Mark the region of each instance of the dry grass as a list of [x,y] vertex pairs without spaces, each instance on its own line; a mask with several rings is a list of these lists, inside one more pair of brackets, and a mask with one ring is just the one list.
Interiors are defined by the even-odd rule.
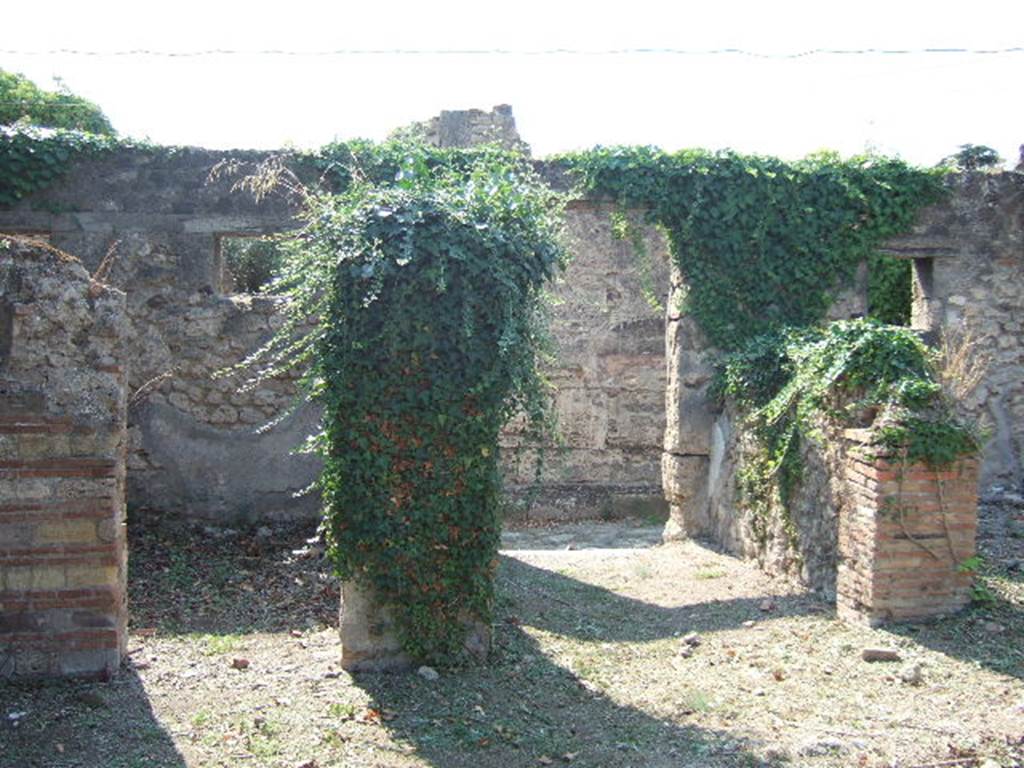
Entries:
[[[339,670],[335,622],[336,586],[301,530],[262,539],[249,534],[225,538],[133,521],[131,665],[113,685],[61,684],[0,687],[0,764],[6,768],[93,766],[108,768],[239,766],[502,768],[517,766],[913,766],[954,760],[967,767],[991,758],[1004,767],[1024,764],[1024,592],[1021,574],[1003,565],[1024,555],[1024,539],[1003,540],[985,579],[994,601],[946,621],[894,630],[871,630],[843,625],[818,597],[694,543],[644,548],[652,532],[598,524],[522,534],[502,559],[495,655],[486,667],[447,671],[434,683],[412,675],[350,677]],[[905,684],[898,676],[903,664],[867,664],[859,656],[864,645],[890,645],[925,671],[922,685]],[[593,540],[626,542],[637,547],[587,549]],[[26,712],[13,727],[9,712]],[[682,638],[697,632],[696,647]]]
[[938,375],[945,395],[950,402],[959,403],[969,397],[983,380],[990,364],[991,355],[981,349],[978,339],[970,324],[965,324],[961,329],[945,328],[941,336],[939,352],[940,360]]

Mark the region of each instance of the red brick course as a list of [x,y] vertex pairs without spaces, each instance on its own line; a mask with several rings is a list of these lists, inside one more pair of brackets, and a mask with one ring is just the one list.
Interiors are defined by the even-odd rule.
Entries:
[[844,478],[849,492],[839,521],[839,546],[840,562],[837,583],[837,606],[840,617],[874,625],[888,621],[914,620],[949,614],[965,606],[970,600],[972,575],[961,570],[962,563],[974,555],[977,524],[977,490],[979,466],[976,459],[962,459],[950,467],[936,471],[922,464],[904,465],[897,457],[875,456],[867,446],[871,437],[860,430],[848,430]]

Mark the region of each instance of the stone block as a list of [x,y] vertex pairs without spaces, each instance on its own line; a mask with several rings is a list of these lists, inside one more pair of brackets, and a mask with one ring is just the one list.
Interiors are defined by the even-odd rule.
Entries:
[[111,586],[117,586],[120,581],[120,575],[117,566],[85,564],[87,565],[68,565],[66,569],[66,583],[69,588]]
[[[340,617],[340,631],[342,651],[341,667],[350,672],[394,672],[408,670],[416,662],[401,649],[390,610],[379,602],[371,592],[353,582],[343,582],[342,587]],[[466,619],[467,631],[465,648],[469,656],[483,662],[489,653],[491,640],[490,628],[480,621]]]
[[695,388],[687,387],[669,388],[666,399],[666,423],[663,448],[667,453],[688,455],[707,455],[711,454],[712,431],[716,416],[713,405],[708,396],[708,385]]
[[708,456],[680,456],[665,452],[662,456],[662,480],[665,497],[669,504],[669,518],[663,536],[666,541],[702,535],[707,532],[708,522],[708,483],[709,461]]

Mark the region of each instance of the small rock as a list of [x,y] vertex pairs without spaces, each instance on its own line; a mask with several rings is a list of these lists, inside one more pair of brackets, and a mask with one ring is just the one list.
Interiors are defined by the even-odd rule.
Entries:
[[762,688],[758,688],[751,692],[753,696],[762,697],[766,695],[766,691]]
[[1011,572],[1018,571],[1024,571],[1024,560],[1009,560],[1006,565],[1007,570]]
[[760,605],[760,610],[763,612],[769,612],[775,609],[775,604],[773,600],[769,598],[762,601]]
[[742,626],[746,628],[751,628],[755,626],[756,626],[756,622],[752,620],[748,620],[743,622]]
[[924,680],[922,664],[919,662],[914,662],[907,665],[898,673],[898,677],[905,683],[910,685],[917,686],[922,684]]
[[274,535],[274,531],[270,527],[266,526],[260,526],[255,533],[255,538],[260,539],[269,539]]
[[303,634],[301,630],[292,630],[289,635],[293,638],[302,638]]
[[248,669],[250,665],[250,660],[243,658],[234,658],[232,661],[232,667],[237,670],[243,670]]
[[695,647],[701,645],[701,640],[697,632],[690,632],[683,637],[683,642],[688,645]]
[[688,658],[692,656],[694,652],[693,646],[687,645],[682,645],[678,651],[678,655],[684,658]]
[[805,757],[823,756],[832,753],[841,753],[847,751],[847,746],[842,740],[834,738],[824,738],[806,742],[798,748],[798,754]]
[[577,546],[573,543],[570,543],[566,545],[564,549],[568,551],[576,550]]
[[318,763],[315,759],[302,762],[295,765],[295,768],[320,768]]
[[428,681],[435,681],[439,679],[440,675],[434,668],[425,665],[418,668],[417,673],[419,676]]
[[873,648],[869,647],[862,650],[862,659],[867,662],[898,661],[902,660],[900,654],[897,650],[889,648]]
[[27,711],[11,711],[7,716],[10,721],[15,722],[26,716],[28,714]]
[[998,622],[990,621],[986,621],[980,626],[984,631],[991,634],[1000,634],[1006,631],[1006,627]]

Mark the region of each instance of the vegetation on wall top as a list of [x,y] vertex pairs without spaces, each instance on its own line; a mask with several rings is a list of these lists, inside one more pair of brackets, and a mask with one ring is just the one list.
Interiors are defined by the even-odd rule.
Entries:
[[519,157],[495,150],[441,151],[413,144],[360,145],[323,153],[323,167],[340,193],[305,192],[304,228],[283,246],[281,274],[268,290],[284,296],[289,319],[280,333],[250,360],[268,375],[287,366],[302,366],[307,394],[324,406],[323,429],[309,444],[325,459],[320,481],[329,549],[342,578],[352,579],[389,607],[405,650],[417,658],[441,661],[460,655],[469,621],[490,622],[499,528],[498,434],[516,413],[526,412],[526,430],[539,437],[551,426],[547,387],[539,369],[544,337],[542,288],[561,263],[559,200]]
[[724,151],[686,150],[672,154],[652,147],[612,147],[562,156],[587,192],[609,195],[622,206],[639,207],[667,232],[672,257],[690,290],[685,303],[716,348],[735,350],[754,337],[773,330],[810,325],[823,319],[838,287],[848,283],[858,264],[873,254],[883,240],[909,228],[919,208],[941,198],[943,170],[913,168],[900,160],[866,155],[845,160],[833,153],[820,153],[796,162]]
[[881,242],[910,228],[920,208],[941,199],[946,168],[918,169],[892,158],[861,156],[846,160],[833,153],[820,153],[792,163],[774,158],[698,150],[669,153],[651,147],[617,147],[563,156],[585,191],[610,196],[622,207],[638,207],[667,233],[672,258],[686,286],[683,310],[692,313],[714,346],[725,352],[717,388],[738,406],[743,423],[755,437],[755,450],[744,455],[738,471],[738,489],[755,528],[765,533],[768,514],[779,510],[792,533],[789,502],[802,474],[801,441],[822,424],[861,424],[866,414],[877,416],[880,438],[912,459],[940,465],[979,449],[975,434],[956,420],[935,376],[935,360],[912,330],[869,320],[821,324],[839,289],[849,284],[860,262],[871,266],[869,307],[874,318],[895,324],[909,321],[909,265],[879,255]]
[[31,194],[46,188],[67,172],[73,162],[84,157],[111,150],[128,143],[114,137],[73,130],[46,128],[20,124],[9,126],[0,126],[0,207],[11,206]]

